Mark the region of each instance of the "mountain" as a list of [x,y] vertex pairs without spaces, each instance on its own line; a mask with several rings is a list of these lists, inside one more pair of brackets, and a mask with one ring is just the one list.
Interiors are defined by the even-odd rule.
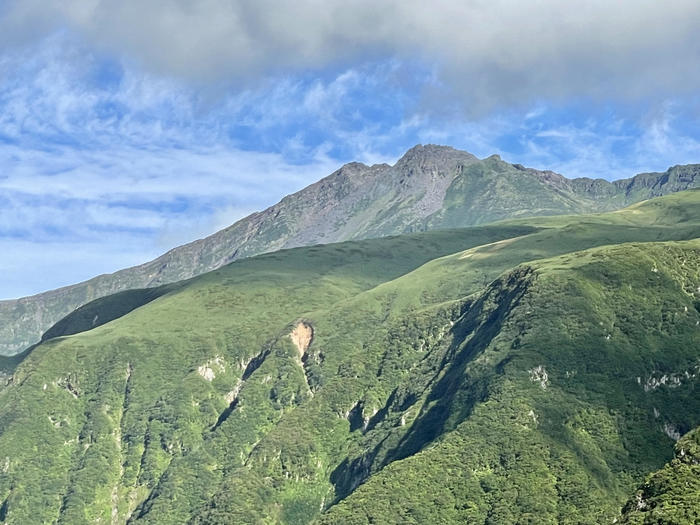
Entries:
[[479,227],[425,232],[284,250],[239,260],[203,275],[162,288],[126,291],[89,303],[56,325],[15,367],[0,396],[0,520],[9,523],[482,523],[612,523],[648,475],[672,461],[675,440],[700,424],[700,190],[656,198],[613,213],[520,219]]
[[211,236],[177,248],[146,264],[98,277],[82,283],[22,299],[0,301],[0,355],[17,353],[38,341],[43,331],[76,308],[94,299],[127,289],[149,287],[181,280],[218,268],[237,259],[286,248],[439,229],[472,226],[509,218],[609,211],[649,198],[700,186],[700,165],[676,166],[663,173],[651,173],[612,182],[584,178],[571,180],[550,171],[539,171],[508,163],[495,156],[480,160],[468,153],[448,147],[428,145],[412,147],[394,166],[380,165],[347,164],[326,178],[284,199],[263,212],[255,213]]

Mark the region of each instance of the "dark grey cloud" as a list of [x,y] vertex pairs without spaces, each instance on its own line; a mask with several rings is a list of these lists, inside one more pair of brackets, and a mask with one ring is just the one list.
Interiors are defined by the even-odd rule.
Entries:
[[581,1],[544,0],[529,2],[517,0],[472,0],[467,2],[402,0],[371,1],[305,0],[290,1],[176,0],[69,0],[50,6],[39,0],[18,0],[6,6],[0,25],[4,45],[30,40],[59,27],[69,27],[99,49],[137,61],[151,72],[184,78],[200,84],[243,82],[269,74],[321,69],[353,62],[391,57],[406,61],[418,60],[435,67],[437,90],[483,108],[530,101],[534,98],[584,96],[626,99],[643,97],[684,95],[700,88],[700,1],[688,0],[661,2],[655,0]]

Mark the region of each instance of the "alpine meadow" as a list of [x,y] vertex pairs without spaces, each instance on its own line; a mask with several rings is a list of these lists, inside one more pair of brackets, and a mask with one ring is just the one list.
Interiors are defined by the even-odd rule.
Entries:
[[0,525],[700,525],[700,2],[693,0],[478,1],[202,0],[90,0],[0,0]]

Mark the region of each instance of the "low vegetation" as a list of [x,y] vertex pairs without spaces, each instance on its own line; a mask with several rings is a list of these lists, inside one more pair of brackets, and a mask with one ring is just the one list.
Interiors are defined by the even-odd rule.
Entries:
[[669,496],[694,465],[693,435],[676,440],[700,424],[700,402],[696,394],[700,367],[700,191],[689,191],[649,201],[620,212],[589,216],[525,219],[486,226],[287,250],[243,260],[172,287],[115,295],[87,305],[67,318],[25,357],[7,365],[8,383],[0,392],[0,519],[7,523],[516,523],[606,523],[617,519],[635,523],[666,511],[691,516]]

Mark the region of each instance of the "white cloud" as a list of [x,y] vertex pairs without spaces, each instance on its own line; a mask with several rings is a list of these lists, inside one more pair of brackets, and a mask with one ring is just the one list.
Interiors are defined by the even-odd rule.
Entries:
[[[90,54],[73,57],[77,52],[71,39],[56,35],[25,52],[0,54],[0,184],[0,244],[5,254],[0,280],[0,297],[30,294],[145,261],[172,247],[202,237],[255,210],[260,210],[337,169],[340,162],[326,152],[303,145],[295,163],[280,152],[250,151],[237,146],[227,129],[254,106],[246,97],[265,99],[264,93],[245,93],[213,108],[201,107],[195,92],[176,83],[124,68],[114,85],[91,81],[96,62]],[[248,123],[252,126],[268,126],[252,114]],[[48,260],[54,260],[61,268],[47,274]],[[289,96],[278,101],[278,114],[289,104]],[[291,96],[303,99],[304,89],[300,86]],[[286,137],[277,135],[284,152]],[[84,252],[84,257],[70,255]]]
[[[48,152],[19,150],[0,144],[0,158],[16,157],[19,169],[12,169],[2,162],[0,168],[4,175],[0,180],[0,243],[5,254],[0,281],[0,297],[23,295],[86,279],[100,273],[115,271],[126,266],[144,262],[173,247],[212,233],[251,212],[271,205],[286,194],[299,189],[336,169],[337,162],[323,159],[302,166],[289,164],[280,155],[219,149],[204,151],[165,149],[147,153],[134,149],[76,153],[70,150]],[[45,171],[57,156],[62,157],[63,169],[59,172]],[[46,258],[53,260],[59,269],[45,276]],[[85,251],[85,257],[72,256],[76,250]]]
[[36,0],[16,0],[8,4],[0,22],[5,46],[28,40],[64,26],[90,40],[96,48],[140,63],[153,72],[185,78],[197,84],[243,84],[272,72],[314,70],[360,61],[392,57],[434,64],[447,91],[474,110],[530,101],[535,97],[600,96],[638,97],[664,93],[692,93],[700,87],[700,45],[697,36],[700,25],[700,4],[695,0],[617,0],[560,1],[476,0],[461,2],[438,0],[429,4],[415,0],[359,1],[324,0],[276,1],[203,0],[195,3],[170,0],[139,2],[132,0],[73,0],[52,4]]

